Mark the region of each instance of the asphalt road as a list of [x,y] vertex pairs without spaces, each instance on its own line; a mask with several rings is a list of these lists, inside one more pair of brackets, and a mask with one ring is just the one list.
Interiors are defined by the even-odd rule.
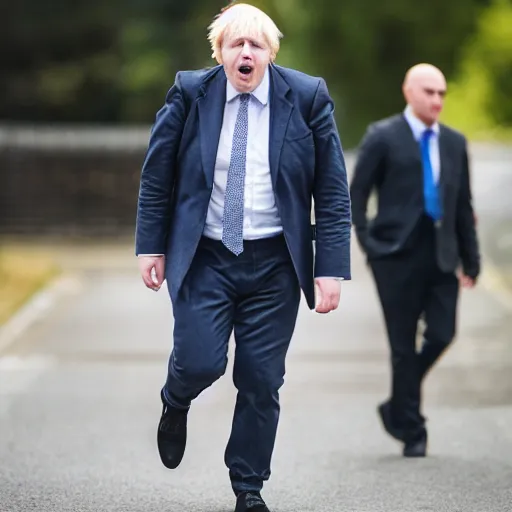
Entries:
[[[183,464],[175,471],[166,470],[159,461],[155,443],[156,427],[160,413],[159,390],[165,375],[172,330],[171,311],[165,291],[155,294],[145,290],[137,274],[131,247],[68,249],[59,252],[67,272],[38,319],[0,353],[0,511],[175,512],[230,512],[234,504],[222,455],[229,433],[235,394],[229,372],[194,403],[189,419],[189,442]],[[389,380],[388,354],[381,316],[372,283],[355,243],[353,251],[353,282],[343,284],[341,309],[324,317],[302,307],[288,359],[286,381],[281,393],[282,413],[273,463],[273,475],[262,492],[273,512],[512,512],[512,304],[485,285],[462,295],[457,341],[428,379],[424,391],[430,438],[430,456],[423,460],[404,460],[399,445],[382,432],[374,408],[387,395]],[[507,237],[506,229],[489,234],[497,218],[502,224],[512,210],[509,156],[497,157],[494,151],[485,156],[480,148],[473,178],[479,222],[487,237]],[[495,260],[506,245],[502,240],[492,251]]]

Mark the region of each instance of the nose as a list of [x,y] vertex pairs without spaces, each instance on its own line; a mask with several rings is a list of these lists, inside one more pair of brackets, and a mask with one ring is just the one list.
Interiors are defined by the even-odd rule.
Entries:
[[430,103],[431,107],[437,110],[442,108],[443,103],[443,99],[441,95],[437,94],[433,94],[430,99]]
[[252,49],[250,43],[251,42],[246,41],[243,46],[242,49],[242,57],[246,57],[245,58],[251,57],[252,53]]

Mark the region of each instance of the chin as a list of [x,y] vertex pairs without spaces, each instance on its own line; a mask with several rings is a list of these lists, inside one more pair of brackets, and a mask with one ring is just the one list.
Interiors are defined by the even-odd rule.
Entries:
[[237,91],[241,93],[251,93],[255,88],[252,83],[244,82],[237,82],[236,87]]
[[241,81],[237,82],[237,89],[240,91],[245,93],[253,91],[252,90],[252,84],[247,82],[239,82]]
[[434,123],[438,121],[441,114],[441,112],[437,111],[431,114],[431,116],[432,122]]

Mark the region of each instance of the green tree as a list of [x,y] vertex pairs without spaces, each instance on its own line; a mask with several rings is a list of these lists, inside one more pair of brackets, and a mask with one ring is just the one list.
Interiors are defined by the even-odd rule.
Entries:
[[51,9],[35,0],[20,0],[9,4],[3,13],[0,34],[0,117],[4,119],[58,121],[108,121],[117,115],[120,101],[116,71],[119,63],[117,48],[117,1],[105,3],[95,0],[76,0],[72,3],[56,3]]
[[473,137],[486,138],[512,136],[512,2],[508,0],[495,0],[491,6],[485,11],[479,21],[477,33],[466,45],[456,79],[449,86],[449,94],[447,100],[444,119]]
[[[230,0],[132,0],[128,2],[85,0],[57,4],[50,10],[37,0],[19,0],[4,8],[0,33],[0,117],[6,119],[85,122],[151,122],[174,78],[176,71],[213,65],[207,40],[207,28],[213,17]],[[246,0],[262,8],[274,18],[285,36],[277,62],[325,77],[336,104],[337,120],[346,146],[356,145],[368,122],[391,114],[403,107],[400,85],[407,68],[421,60],[438,65],[450,78],[460,55],[461,45],[473,31],[481,7],[487,5],[488,0],[433,0],[416,4],[406,0],[343,0],[318,0],[314,3],[304,0]],[[496,89],[507,95],[509,69],[501,61],[494,63]],[[502,101],[497,99],[495,108],[501,112]]]
[[124,121],[147,122],[153,120],[155,111],[161,106],[168,88],[172,85],[177,70],[200,68],[214,64],[207,40],[207,27],[215,14],[226,4],[225,0],[191,2],[181,1],[148,0],[138,1],[133,3],[120,29],[120,40],[122,63],[120,71],[123,99],[123,106],[120,119]]
[[292,63],[297,59],[300,66],[307,71],[325,77],[337,106],[337,120],[345,142],[349,146],[358,142],[367,124],[377,118],[387,116],[403,108],[401,85],[406,69],[419,62],[429,62],[440,67],[450,77],[460,57],[461,45],[474,30],[476,20],[482,6],[487,4],[487,0],[432,0],[428,2],[413,3],[408,0],[390,0],[386,2],[351,0],[317,0],[314,4],[305,0],[275,0],[281,7],[281,21],[290,46],[301,51],[286,54],[286,61]]

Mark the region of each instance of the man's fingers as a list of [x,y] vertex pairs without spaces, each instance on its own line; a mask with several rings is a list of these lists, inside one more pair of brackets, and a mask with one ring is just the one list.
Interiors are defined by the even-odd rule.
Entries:
[[155,270],[154,275],[155,273],[156,283],[159,288],[163,283],[165,276],[165,267],[163,258],[160,258],[155,264],[154,268]]
[[467,288],[471,288],[474,286],[475,282],[471,277],[464,275],[462,275],[461,278],[461,283],[462,287]]
[[155,291],[158,291],[162,284],[165,278],[165,258],[162,256],[157,257],[147,256],[141,256],[139,259],[139,268],[142,279],[145,285],[149,288]]
[[329,279],[320,279],[316,282],[318,293],[318,303],[315,309],[316,312],[321,313],[328,313],[338,308],[340,297],[340,290],[339,283],[334,283]]
[[339,304],[339,299],[340,301],[339,295],[336,295],[332,298],[331,305],[333,311],[337,309]]
[[330,293],[332,294],[323,294],[322,299],[316,308],[316,311],[320,313],[327,313],[336,309],[337,307],[336,294]]
[[155,288],[156,284],[153,280],[152,273],[153,268],[149,267],[151,268],[144,269],[144,270],[141,275],[144,283],[147,287],[152,289]]
[[321,304],[316,308],[316,312],[321,313],[328,313],[334,310],[335,309],[333,306],[326,304],[325,305]]

